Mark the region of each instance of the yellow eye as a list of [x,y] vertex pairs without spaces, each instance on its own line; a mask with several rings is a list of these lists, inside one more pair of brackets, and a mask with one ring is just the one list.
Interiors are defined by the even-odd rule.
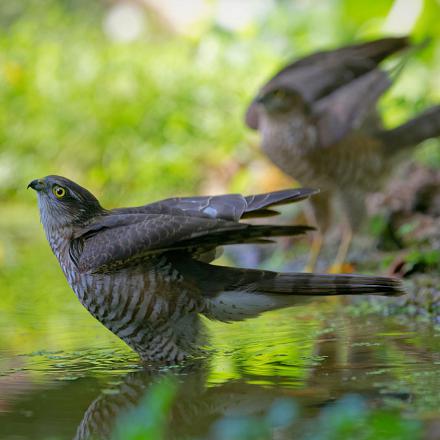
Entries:
[[66,193],[66,190],[60,186],[54,186],[52,190],[53,193],[56,197],[60,199],[64,197]]

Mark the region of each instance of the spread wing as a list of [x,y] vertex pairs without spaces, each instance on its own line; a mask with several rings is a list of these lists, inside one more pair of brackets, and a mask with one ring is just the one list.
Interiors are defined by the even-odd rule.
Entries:
[[127,208],[113,210],[114,213],[133,214],[166,214],[182,216],[189,216],[220,219],[234,221],[242,219],[257,217],[262,217],[279,214],[278,212],[268,208],[271,207],[301,201],[318,192],[317,190],[306,188],[297,188],[255,195],[245,196],[238,194],[230,194],[214,196],[206,196],[175,198],[167,199],[139,207]]
[[319,143],[320,147],[325,147],[333,145],[342,139],[353,130],[359,129],[367,118],[373,111],[378,100],[382,95],[392,84],[391,80],[388,74],[380,70],[376,69],[360,77],[317,102],[314,109],[318,129]]
[[358,59],[368,60],[376,65],[382,61],[392,53],[409,46],[410,42],[407,36],[401,37],[392,37],[379,39],[361,43],[350,45],[335,49],[316,52],[300,59],[290,64],[283,69],[280,74],[285,71],[318,65],[344,63],[348,60]]
[[[386,38],[333,50],[315,53],[290,64],[280,71],[262,87],[260,93],[264,93],[279,87],[287,87],[295,90],[300,93],[304,100],[313,106],[315,102],[331,94],[360,77],[375,69],[381,61],[392,54],[409,46],[409,41],[407,37],[400,37],[396,38]],[[254,99],[247,111],[245,119],[248,126],[254,129],[258,129],[258,117],[257,104]]]
[[[160,253],[181,250],[188,250],[193,253],[203,253],[222,245],[253,242],[263,243],[272,237],[302,234],[313,227],[300,226],[251,225],[221,218],[213,218],[195,211],[199,215],[194,215],[191,209],[187,213],[182,209],[176,207],[182,202],[179,198],[156,203],[139,208],[130,208],[111,211],[86,227],[78,231],[71,243],[70,256],[81,272],[96,272],[114,270],[129,265],[136,264],[145,259]],[[265,212],[267,206],[301,200],[315,191],[298,189],[263,195],[244,197],[247,208],[241,212],[246,215],[246,209],[250,212]],[[159,208],[163,210],[168,209],[175,210],[171,213],[154,213],[150,211]],[[186,206],[190,199],[185,199],[182,206]],[[196,205],[202,201],[196,199]]]

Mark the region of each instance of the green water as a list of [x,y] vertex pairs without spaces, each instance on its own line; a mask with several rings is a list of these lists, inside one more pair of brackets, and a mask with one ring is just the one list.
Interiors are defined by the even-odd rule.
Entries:
[[[308,430],[306,422],[318,417],[321,411],[348,395],[356,394],[369,408],[392,409],[404,420],[419,420],[428,430],[440,417],[440,330],[431,324],[393,317],[372,315],[356,317],[337,304],[322,300],[307,307],[268,313],[256,319],[234,324],[206,322],[211,338],[206,357],[189,365],[157,371],[140,366],[136,355],[91,317],[76,300],[43,239],[33,239],[31,247],[27,241],[34,231],[24,232],[23,241],[9,248],[7,260],[3,259],[0,274],[0,440],[34,439],[108,438],[118,417],[138,405],[152,384],[169,375],[176,378],[178,391],[166,422],[169,438],[217,438],[212,432],[218,421],[232,416],[261,417],[280,399],[289,398],[296,404],[297,430]],[[295,438],[292,433],[283,435],[274,433],[273,438]],[[3,251],[9,246],[4,239]]]

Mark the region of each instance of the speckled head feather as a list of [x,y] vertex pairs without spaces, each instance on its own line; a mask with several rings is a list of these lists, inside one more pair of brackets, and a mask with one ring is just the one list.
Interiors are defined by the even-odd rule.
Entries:
[[41,179],[37,179],[30,182],[28,186],[37,191],[40,210],[41,221],[45,229],[55,227],[69,226],[86,224],[90,219],[105,212],[96,198],[91,192],[72,181],[64,177],[55,175],[50,175]]
[[299,92],[289,87],[278,86],[276,87],[269,87],[267,90],[263,90],[256,100],[256,102],[264,107],[268,113],[274,113],[272,114],[291,112],[299,112],[306,115],[310,114],[310,107]]

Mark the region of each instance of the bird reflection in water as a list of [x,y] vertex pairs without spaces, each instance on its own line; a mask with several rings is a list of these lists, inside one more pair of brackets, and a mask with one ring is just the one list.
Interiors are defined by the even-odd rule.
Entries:
[[[395,381],[394,371],[383,357],[379,343],[355,342],[366,338],[365,331],[348,322],[343,326],[324,335],[316,342],[314,356],[319,362],[311,363],[302,382],[292,387],[283,386],[279,377],[262,377],[260,371],[240,368],[241,359],[238,354],[230,359],[240,373],[240,377],[217,384],[210,383],[211,364],[209,358],[171,369],[145,369],[127,374],[117,388],[110,391],[105,390],[89,405],[77,430],[75,440],[111,438],[118,420],[122,415],[138,410],[150,410],[143,402],[154,386],[171,380],[177,387],[171,408],[166,418],[166,438],[228,438],[223,436],[218,437],[216,429],[224,428],[228,422],[246,419],[271,431],[268,438],[290,439],[302,435],[312,428],[322,409],[332,405],[348,394],[358,394],[371,407],[382,407],[385,399],[396,399],[404,402],[412,399],[411,393],[405,390],[401,392],[390,392],[380,387],[372,387],[372,379],[385,383]],[[279,425],[267,423],[268,417],[280,403],[287,403],[290,412]],[[147,412],[138,422],[142,424],[148,420]],[[270,363],[278,362],[272,359]]]

